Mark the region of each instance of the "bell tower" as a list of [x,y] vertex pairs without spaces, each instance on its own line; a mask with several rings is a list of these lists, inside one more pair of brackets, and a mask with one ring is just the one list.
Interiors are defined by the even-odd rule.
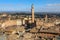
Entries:
[[45,17],[45,22],[48,22],[48,18],[47,13]]
[[33,3],[31,7],[32,19],[32,23],[34,23],[34,7]]

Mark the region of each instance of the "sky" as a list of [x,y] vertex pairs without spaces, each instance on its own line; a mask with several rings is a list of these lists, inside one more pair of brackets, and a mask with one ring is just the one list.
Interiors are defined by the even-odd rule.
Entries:
[[19,12],[24,11],[29,11],[30,13],[31,9],[31,5],[34,4],[34,8],[35,10],[33,11],[38,12],[60,12],[60,0],[0,0],[0,11],[21,11]]

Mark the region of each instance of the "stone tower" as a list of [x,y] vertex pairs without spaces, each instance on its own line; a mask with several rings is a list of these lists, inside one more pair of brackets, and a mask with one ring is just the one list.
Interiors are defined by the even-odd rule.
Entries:
[[32,19],[32,23],[34,23],[34,7],[33,3],[31,7]]
[[45,22],[48,22],[48,18],[47,13],[45,17]]

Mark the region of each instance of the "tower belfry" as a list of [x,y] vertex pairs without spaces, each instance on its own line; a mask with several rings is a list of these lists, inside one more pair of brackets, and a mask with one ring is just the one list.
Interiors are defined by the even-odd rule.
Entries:
[[32,23],[34,23],[34,7],[33,3],[31,7],[32,19]]

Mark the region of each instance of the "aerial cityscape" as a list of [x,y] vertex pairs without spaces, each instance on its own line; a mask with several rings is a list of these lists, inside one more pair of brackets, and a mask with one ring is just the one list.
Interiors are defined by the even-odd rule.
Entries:
[[[0,40],[60,40],[60,10],[57,10],[60,9],[57,7],[57,9],[55,9],[53,8],[54,6],[56,6],[56,5],[59,6],[59,4],[58,5],[56,4],[53,5],[53,7],[51,8],[52,4],[49,4],[50,7],[47,8],[51,8],[50,10],[49,9],[43,10],[43,7],[42,10],[39,10],[39,8],[38,7],[36,7],[36,5],[41,6],[39,5],[40,3],[38,3],[39,2],[39,0],[37,1],[34,0],[33,1],[31,0],[31,1],[27,1],[27,0],[25,0],[25,3],[28,3],[28,4],[24,5],[24,8],[23,7],[21,7],[22,10],[20,10],[20,7],[17,7],[19,10],[15,10],[14,9],[13,10],[11,9],[11,12],[10,9],[7,6],[9,6],[9,5],[5,6],[3,5],[4,3],[3,4],[2,3],[0,3],[1,7],[0,7]],[[53,1],[48,1],[46,0],[46,1],[43,0],[43,1],[41,0],[41,2],[44,2],[45,3],[47,1],[47,2],[52,2],[53,4],[54,0]],[[26,9],[24,10],[25,7],[29,8],[29,7],[27,7],[26,5],[29,5],[30,6],[30,9],[29,10]],[[10,2],[10,0],[9,1],[6,0],[5,2],[5,4]],[[59,2],[59,0],[55,0],[56,3]],[[18,3],[18,2],[16,2],[16,1],[19,1],[19,0],[15,0],[16,3]],[[10,5],[10,8],[12,8],[12,6]],[[29,5],[29,3],[32,3]],[[22,0],[20,0],[21,2]],[[7,9],[9,10],[7,11]],[[37,10],[39,10],[38,12]],[[3,1],[0,1],[3,2]],[[38,9],[35,8],[38,8]],[[11,2],[13,4],[13,3]],[[23,4],[23,2],[22,3]],[[28,3],[28,2],[30,2]],[[37,2],[35,3],[35,2]],[[8,8],[6,9],[6,8]],[[24,1],[24,0],[23,1]],[[57,1],[57,2],[56,1]],[[37,3],[37,4],[36,3]],[[2,4],[2,5],[1,4]],[[43,4],[42,5],[43,5]],[[2,6],[3,5],[3,6]],[[22,6],[22,5],[21,5]],[[4,7],[3,7],[4,6]],[[4,8],[4,9],[3,9]],[[41,8],[40,8],[41,9]],[[53,9],[54,9],[54,10]]]

